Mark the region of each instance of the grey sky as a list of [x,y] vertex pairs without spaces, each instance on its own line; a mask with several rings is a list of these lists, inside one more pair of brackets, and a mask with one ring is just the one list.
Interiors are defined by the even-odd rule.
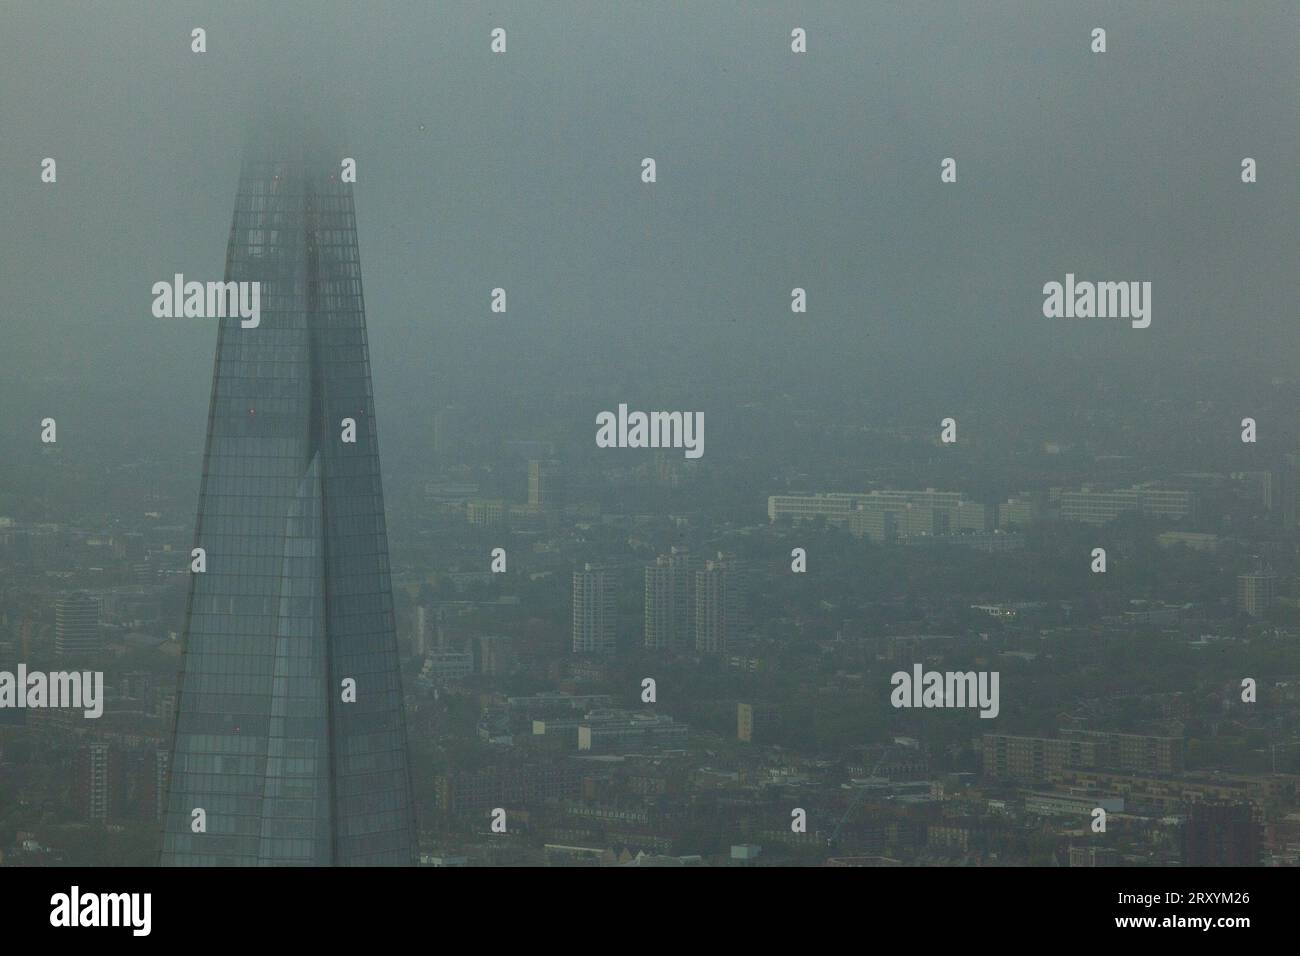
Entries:
[[[199,280],[220,278],[246,119],[292,86],[307,86],[335,108],[341,154],[358,158],[357,212],[376,393],[386,444],[413,440],[392,416],[424,417],[439,405],[495,387],[533,406],[570,382],[609,382],[610,404],[650,392],[668,409],[691,381],[819,386],[895,374],[920,386],[967,362],[998,369],[1091,360],[1156,363],[1199,354],[1294,373],[1300,296],[1300,3],[1273,3],[287,3],[236,4],[17,2],[0,12],[0,320],[0,438],[29,438],[44,414],[105,437],[154,423],[201,449],[216,323],[152,318],[150,286],[179,272]],[[1087,279],[1153,281],[1154,322],[1141,332],[1120,321],[1043,319],[1041,286],[1070,272]],[[809,315],[790,314],[790,287],[808,288]],[[487,311],[492,286],[508,288],[508,315]],[[959,184],[940,185],[939,161],[957,157]],[[808,29],[810,53],[790,54],[789,30]],[[509,53],[489,53],[489,30],[508,29]],[[58,159],[58,185],[39,183],[42,157]],[[1241,157],[1259,160],[1259,183],[1240,183]],[[1091,27],[1107,28],[1109,52],[1088,52]],[[641,157],[658,160],[658,184],[640,184]],[[207,28],[208,53],[189,52],[192,27]]]

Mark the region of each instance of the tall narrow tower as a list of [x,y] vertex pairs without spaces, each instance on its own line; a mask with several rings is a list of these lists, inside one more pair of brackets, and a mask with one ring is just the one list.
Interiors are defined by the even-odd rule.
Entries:
[[674,545],[668,555],[659,555],[655,563],[647,566],[644,573],[645,590],[644,609],[644,644],[647,649],[660,650],[684,646],[692,640],[695,609],[694,589],[695,569],[689,549]]
[[723,554],[719,553],[717,559],[707,561],[702,569],[695,571],[695,645],[697,653],[720,654],[727,649],[729,634],[735,617],[736,597],[732,575],[732,566]]
[[299,142],[253,150],[243,164],[227,251],[226,282],[260,282],[260,323],[245,328],[238,316],[220,319],[195,542],[204,552],[205,570],[192,573],[161,861],[165,865],[405,865],[415,863],[416,845],[374,409],[352,191],[340,178],[340,157]]
[[614,652],[616,645],[616,598],[613,572],[587,563],[583,569],[574,571],[572,581],[572,649],[575,654],[609,654]]

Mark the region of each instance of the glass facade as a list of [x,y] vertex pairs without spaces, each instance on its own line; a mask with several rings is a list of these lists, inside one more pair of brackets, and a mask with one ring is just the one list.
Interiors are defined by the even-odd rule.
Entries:
[[[260,323],[244,328],[238,315],[220,319],[195,545],[206,551],[206,571],[192,574],[161,862],[165,865],[408,865],[416,860],[416,843],[395,631],[379,458],[351,185],[340,182],[339,160],[297,147],[252,153],[242,168],[227,254],[226,281],[260,283]],[[344,419],[355,421],[355,442],[345,440]],[[343,689],[352,681],[355,701]]]

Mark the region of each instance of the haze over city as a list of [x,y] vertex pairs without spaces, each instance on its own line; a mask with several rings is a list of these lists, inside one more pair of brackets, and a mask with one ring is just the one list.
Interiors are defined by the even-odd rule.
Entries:
[[[0,672],[100,674],[102,711],[0,694],[0,863],[23,866],[273,862],[457,865],[1294,865],[1300,858],[1300,418],[1299,11],[1294,3],[861,5],[483,4],[47,4],[12,5],[0,38],[0,258]],[[319,655],[291,677],[320,722],[277,752],[279,705],[237,662],[264,652],[268,688],[284,660]],[[388,695],[354,725],[322,687],[357,671]],[[185,281],[207,283],[205,311],[185,315]],[[337,797],[346,739],[360,784]],[[165,802],[181,752],[185,796]],[[225,843],[190,827],[199,808]]]

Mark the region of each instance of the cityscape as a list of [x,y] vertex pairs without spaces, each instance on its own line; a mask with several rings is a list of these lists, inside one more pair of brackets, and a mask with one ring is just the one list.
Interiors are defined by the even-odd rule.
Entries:
[[[121,21],[41,94],[60,107],[5,132],[0,200],[13,212],[0,298],[9,336],[0,352],[0,867],[1278,868],[1300,865],[1300,392],[1295,168],[1300,159],[1293,13],[1271,7],[1248,27],[1221,11],[1083,9],[1039,19],[1001,2],[945,20],[832,6],[822,15],[706,11],[680,24],[660,4],[643,13],[449,10],[435,29],[408,11],[368,20],[330,3],[305,27],[291,8],[163,18],[125,3]],[[76,12],[14,14],[33,50],[12,50],[15,76],[84,30]],[[125,109],[121,46],[140,62]],[[5,114],[27,94],[6,83]],[[1060,144],[1086,126],[1096,142]]]
[[[951,465],[935,427],[862,433],[869,455],[851,492],[837,461],[702,463],[657,450],[632,463],[583,459],[548,439],[484,432],[461,407],[439,409],[431,467],[387,477],[393,606],[420,865],[1056,865],[1295,865],[1299,848],[1300,607],[1296,581],[1300,455],[1245,463],[1225,451],[1221,470],[1188,470],[1171,448],[1161,469],[1138,447],[1157,443],[1107,421],[1058,431],[1083,437],[1067,443],[1023,432],[995,493],[998,453],[973,451]],[[66,708],[1,711],[4,777],[0,808],[6,865],[151,864],[159,852],[194,534],[182,493],[159,490],[142,510],[104,508],[71,523],[33,509],[0,518],[4,589],[0,669],[102,670],[104,714],[93,722]],[[916,666],[1000,673],[1000,714],[924,713],[890,706],[890,675]],[[76,480],[79,463],[56,446],[18,473]],[[1268,384],[1261,408],[1300,405],[1300,381]],[[1093,546],[1107,549],[1105,574],[1091,570]],[[124,462],[126,474],[159,469],[159,462]],[[1096,807],[1106,811],[1105,833],[1092,830]]]

